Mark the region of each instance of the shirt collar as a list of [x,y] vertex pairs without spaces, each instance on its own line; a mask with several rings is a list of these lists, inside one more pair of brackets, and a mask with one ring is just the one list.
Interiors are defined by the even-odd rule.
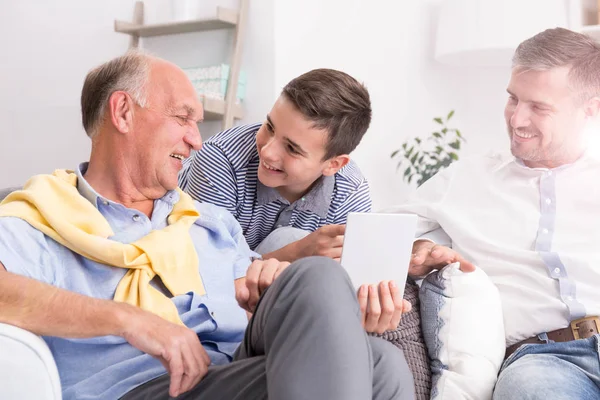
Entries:
[[[95,191],[93,187],[86,181],[83,175],[85,174],[88,168],[89,162],[83,162],[75,169],[75,173],[77,176],[77,189],[79,193],[97,208],[98,208],[100,203],[106,205],[110,203],[116,204],[115,203],[103,197]],[[179,193],[175,190],[170,190],[162,198],[155,200],[155,207],[156,205],[156,201],[163,201],[172,206],[174,204],[179,200]]]
[[[321,176],[315,183],[309,192],[305,194],[302,198],[293,203],[294,209],[301,211],[305,210],[313,212],[322,218],[326,218],[330,207],[335,181],[334,176]],[[279,201],[284,204],[290,204],[287,200],[281,196],[275,188],[268,187],[264,185],[258,179],[257,188],[257,199],[258,205],[264,205],[275,201]]]

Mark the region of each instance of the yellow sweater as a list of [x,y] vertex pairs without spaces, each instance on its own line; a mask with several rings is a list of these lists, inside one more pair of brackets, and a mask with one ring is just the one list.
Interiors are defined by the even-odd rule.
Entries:
[[76,186],[78,177],[70,171],[58,170],[51,175],[38,175],[30,179],[22,190],[11,193],[0,205],[0,217],[15,217],[23,219],[35,228],[72,251],[96,262],[128,270],[116,289],[114,300],[131,304],[156,314],[172,322],[182,324],[174,303],[149,283],[157,274],[168,290],[175,296],[193,291],[201,295],[206,294],[199,272],[198,258],[188,230],[199,216],[190,196],[178,189],[180,197],[168,218],[168,226],[161,230],[155,230],[134,243],[124,244],[108,239],[113,233],[108,223],[95,206],[79,194]]

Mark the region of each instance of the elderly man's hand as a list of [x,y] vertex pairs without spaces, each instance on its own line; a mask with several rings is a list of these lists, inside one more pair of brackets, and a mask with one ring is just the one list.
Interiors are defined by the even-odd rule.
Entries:
[[170,387],[169,392],[170,396],[175,397],[192,389],[206,374],[211,361],[195,332],[184,326],[172,323],[156,315],[125,304],[126,307],[130,307],[124,322],[125,330],[122,335],[132,346],[158,359],[163,365],[170,375]]
[[400,322],[402,314],[411,311],[411,304],[400,296],[400,290],[394,281],[384,281],[376,285],[362,285],[358,291],[358,300],[361,310],[363,326],[367,332],[373,332],[381,334],[387,330],[391,330],[396,329]]
[[409,275],[420,277],[427,275],[433,270],[440,269],[449,264],[456,262],[460,262],[460,269],[464,272],[471,272],[475,270],[475,266],[470,262],[465,259],[457,252],[447,247],[438,245],[426,240],[418,240],[413,245],[413,249],[409,269]]
[[251,264],[246,273],[246,277],[238,279],[235,283],[236,291],[236,299],[239,305],[248,312],[253,313],[262,294],[273,282],[290,264],[289,262],[281,262],[276,259],[270,259],[266,260],[256,260]]

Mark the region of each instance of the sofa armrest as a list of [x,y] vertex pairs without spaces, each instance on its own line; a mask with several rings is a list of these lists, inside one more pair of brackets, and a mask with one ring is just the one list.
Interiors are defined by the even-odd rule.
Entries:
[[47,399],[58,400],[62,399],[60,381],[58,371],[53,357],[47,345],[39,336],[17,327],[11,325],[0,323],[0,381],[0,399]]

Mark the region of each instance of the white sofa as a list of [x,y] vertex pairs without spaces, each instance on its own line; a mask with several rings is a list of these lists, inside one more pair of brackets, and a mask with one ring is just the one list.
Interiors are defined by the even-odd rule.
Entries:
[[[62,396],[58,371],[52,355],[46,343],[38,336],[27,331],[11,325],[0,323],[0,399],[13,400],[60,400]],[[0,201],[14,189],[0,189]]]
[[53,357],[46,343],[38,336],[27,331],[11,325],[0,323],[0,399],[13,400],[58,400],[62,399],[59,374]]

